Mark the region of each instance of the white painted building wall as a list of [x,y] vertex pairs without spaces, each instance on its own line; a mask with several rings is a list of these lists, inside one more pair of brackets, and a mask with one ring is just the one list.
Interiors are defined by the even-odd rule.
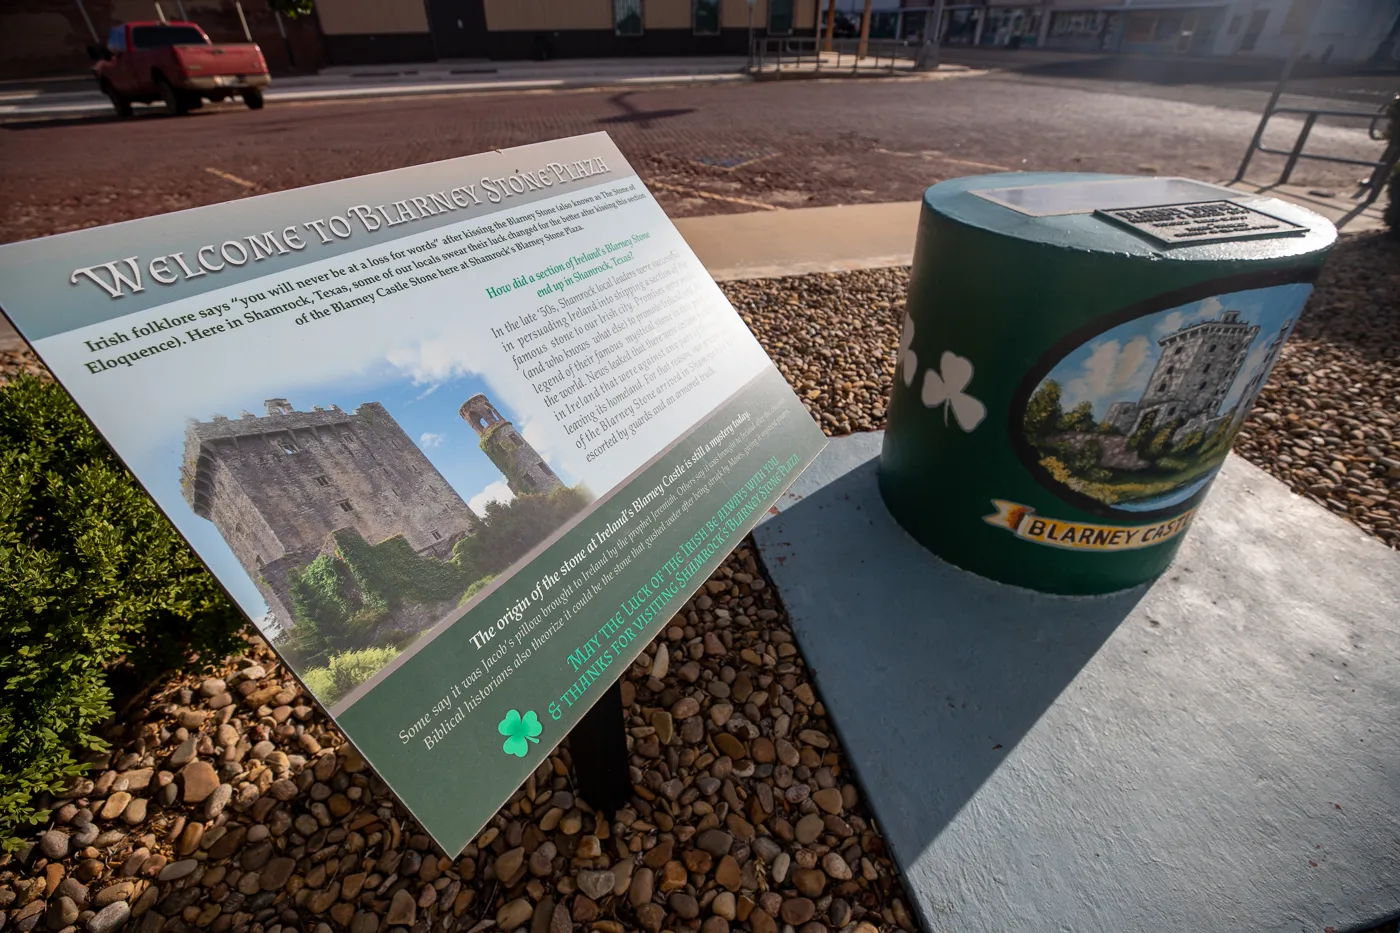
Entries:
[[[1307,0],[1235,0],[1229,12],[1231,25],[1239,24],[1232,32],[1229,24],[1217,41],[1214,53],[1287,57],[1292,51],[1300,32],[1308,30],[1309,13],[1317,6],[1316,17],[1303,48],[1303,53],[1314,61],[1328,54],[1332,61],[1366,61],[1374,55],[1380,43],[1386,39],[1400,14],[1400,0],[1322,0],[1318,3]],[[1267,18],[1252,50],[1243,47],[1251,18],[1267,13]]]

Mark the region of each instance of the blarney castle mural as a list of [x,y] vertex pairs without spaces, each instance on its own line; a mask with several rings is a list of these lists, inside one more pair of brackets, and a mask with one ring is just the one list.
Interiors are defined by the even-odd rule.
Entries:
[[1242,292],[1150,314],[1110,328],[1077,347],[1054,364],[1028,399],[1022,422],[1025,437],[1049,481],[1112,511],[1150,512],[1186,501],[1207,483],[1228,452],[1238,430],[1278,358],[1301,303],[1297,285]]
[[[268,632],[321,698],[329,702],[369,676],[421,633],[442,620],[516,556],[494,544],[477,547],[476,535],[487,532],[532,545],[582,507],[582,493],[564,486],[547,463],[483,394],[462,404],[460,414],[480,437],[480,446],[503,475],[517,500],[509,506],[488,506],[488,520],[474,513],[380,402],[366,402],[350,413],[336,406],[297,412],[285,398],[268,399],[262,417],[246,411],[237,419],[215,414],[210,421],[188,421],[181,477],[185,498],[196,514],[213,522],[268,604],[276,623]],[[528,528],[507,528],[516,512],[526,515]],[[541,502],[520,506],[522,498]]]

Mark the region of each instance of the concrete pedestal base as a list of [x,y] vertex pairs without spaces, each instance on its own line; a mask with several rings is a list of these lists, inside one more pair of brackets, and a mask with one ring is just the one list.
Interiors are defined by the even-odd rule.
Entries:
[[1020,933],[1115,931],[1349,931],[1400,914],[1400,556],[1236,457],[1228,460],[1172,568],[1153,585],[1102,598],[1049,597],[999,585],[956,569],[925,552],[889,518],[876,487],[880,433],[836,439],[754,534],[824,698],[929,931]]

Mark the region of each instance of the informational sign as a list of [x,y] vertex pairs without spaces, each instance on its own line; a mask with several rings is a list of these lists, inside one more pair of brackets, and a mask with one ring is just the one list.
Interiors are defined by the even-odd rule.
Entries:
[[1178,246],[1217,241],[1231,241],[1267,237],[1303,235],[1308,230],[1304,226],[1280,219],[1228,199],[1199,202],[1097,211],[1098,215],[1118,223],[1167,246]]
[[821,432],[609,138],[595,133],[0,247],[0,306],[262,633],[445,851],[457,854],[736,545],[825,443]]

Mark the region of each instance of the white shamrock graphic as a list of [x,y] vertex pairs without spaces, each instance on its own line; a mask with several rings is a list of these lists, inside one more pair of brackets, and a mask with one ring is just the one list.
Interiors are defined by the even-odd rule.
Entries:
[[910,315],[907,312],[904,318],[898,353],[897,363],[903,376],[906,386],[912,386],[917,368],[917,356],[911,349],[914,332],[914,324]]
[[986,407],[982,402],[964,392],[973,377],[974,369],[970,361],[946,350],[940,360],[941,375],[931,369],[926,372],[921,396],[924,404],[929,407],[944,405],[945,425],[948,417],[948,408],[952,409],[960,427],[966,432],[972,432],[986,416]]

